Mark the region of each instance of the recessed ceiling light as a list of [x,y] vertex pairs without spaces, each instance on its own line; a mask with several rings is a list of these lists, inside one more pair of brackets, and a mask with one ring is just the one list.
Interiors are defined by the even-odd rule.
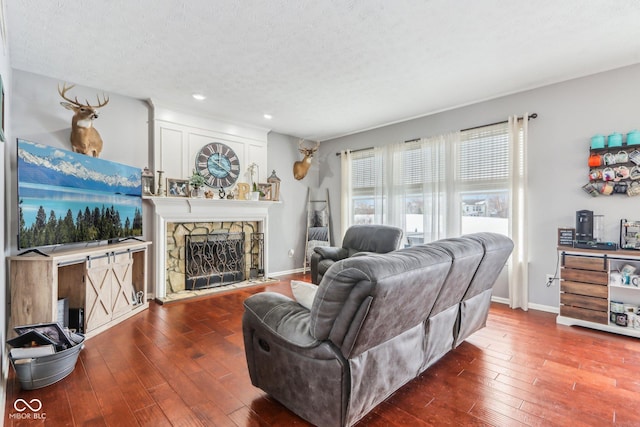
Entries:
[[195,93],[191,95],[193,98],[199,101],[205,100],[206,98],[206,96],[200,93]]
[[272,119],[272,115],[268,114],[264,114],[263,116],[266,120],[270,120]]

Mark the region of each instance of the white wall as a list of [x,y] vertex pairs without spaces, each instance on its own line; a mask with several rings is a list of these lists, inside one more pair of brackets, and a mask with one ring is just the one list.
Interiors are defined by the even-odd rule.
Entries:
[[[11,100],[15,119],[12,124],[13,137],[71,150],[69,139],[71,120],[73,113],[60,105],[62,100],[57,90],[58,84],[65,83],[59,80],[14,69],[14,79],[13,84],[15,96]],[[100,109],[100,117],[94,121],[94,125],[105,143],[100,158],[130,165],[143,167],[149,165],[149,107],[145,101],[110,93],[105,93],[110,99],[108,104]],[[98,94],[102,97],[103,91],[99,89],[77,86],[66,94],[81,100],[87,99],[92,100]],[[15,148],[15,141],[11,141],[11,146]]]
[[[268,136],[268,166],[267,177],[274,169],[281,180],[280,194],[281,204],[271,206],[269,210],[269,273],[286,273],[299,270],[303,267],[306,232],[306,219],[307,189],[311,188],[312,197],[316,197],[319,167],[315,159],[314,159],[306,177],[298,182],[293,176],[293,163],[303,157],[297,150],[298,139],[290,136],[271,132]],[[289,257],[288,253],[291,248],[295,251],[293,257]]]
[[[545,87],[381,128],[324,142],[321,146],[318,158],[321,165],[319,183],[330,188],[334,211],[339,212],[340,176],[340,162],[335,153],[344,148],[356,149],[387,144],[505,120],[511,114],[538,113],[538,118],[529,122],[528,166],[529,170],[529,254],[530,258],[529,275],[530,301],[535,305],[558,307],[559,297],[557,283],[548,289],[545,285],[545,274],[554,272],[556,267],[557,227],[575,227],[575,210],[588,209],[605,216],[605,240],[618,242],[619,222],[621,218],[640,220],[640,197],[632,198],[622,195],[592,198],[580,189],[589,180],[587,162],[590,137],[598,133],[607,135],[614,131],[623,133],[640,128],[640,87],[638,80],[640,64],[616,70]],[[334,227],[339,227],[339,218],[334,214]]]
[[267,135],[268,129],[220,121],[212,118],[179,112],[167,107],[161,106],[154,102],[152,115],[154,125],[153,138],[154,168],[163,170],[166,178],[177,178],[186,179],[193,174],[196,158],[202,147],[213,141],[218,141],[227,145],[234,150],[239,159],[240,168],[238,182],[251,183],[247,166],[255,162],[258,166],[259,176],[255,176],[258,182],[266,182],[267,174]]

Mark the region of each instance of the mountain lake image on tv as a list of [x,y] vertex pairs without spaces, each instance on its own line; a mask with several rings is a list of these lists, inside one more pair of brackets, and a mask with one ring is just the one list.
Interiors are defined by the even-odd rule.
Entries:
[[18,139],[17,148],[17,169],[19,224],[18,248],[21,249],[63,244],[107,240],[113,241],[142,234],[141,169],[118,163],[36,143]]

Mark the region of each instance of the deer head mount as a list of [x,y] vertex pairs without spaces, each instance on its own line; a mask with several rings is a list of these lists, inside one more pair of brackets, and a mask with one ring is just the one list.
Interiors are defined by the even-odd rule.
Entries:
[[310,148],[304,146],[304,141],[302,138],[298,143],[299,147],[298,151],[304,155],[303,159],[295,162],[293,166],[293,172],[295,180],[300,180],[305,177],[310,167],[313,156],[318,149],[321,142],[316,142],[314,146]]
[[87,99],[85,104],[80,103],[76,97],[72,100],[66,96],[66,92],[73,88],[75,85],[68,86],[64,83],[62,90],[58,84],[58,91],[60,95],[66,102],[61,102],[62,106],[74,112],[72,119],[72,128],[70,138],[73,151],[95,157],[98,157],[102,150],[103,142],[98,132],[93,126],[93,120],[99,117],[97,109],[103,107],[109,102],[109,98],[104,96],[102,102],[97,95],[98,105],[90,105]]

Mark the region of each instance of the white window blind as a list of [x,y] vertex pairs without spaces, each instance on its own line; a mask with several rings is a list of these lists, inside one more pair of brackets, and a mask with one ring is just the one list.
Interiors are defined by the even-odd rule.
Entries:
[[507,180],[509,176],[509,143],[506,123],[461,132],[458,156],[457,179],[463,182],[494,181]]
[[352,162],[351,166],[352,174],[352,190],[360,189],[373,188],[376,181],[376,169],[374,164],[375,158],[373,149],[368,149],[355,152],[351,154]]

